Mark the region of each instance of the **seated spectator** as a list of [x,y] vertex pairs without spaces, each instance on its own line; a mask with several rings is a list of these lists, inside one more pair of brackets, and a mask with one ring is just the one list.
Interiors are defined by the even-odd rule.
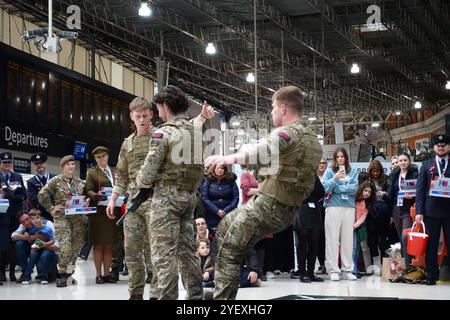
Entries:
[[200,260],[200,265],[202,273],[202,287],[214,287],[214,273],[213,260],[210,253],[210,244],[209,240],[205,239],[201,239],[197,241],[196,247],[197,249],[196,253]]
[[[24,280],[21,284],[29,284],[31,280],[31,275],[33,271],[34,267],[41,256],[50,247],[55,243],[54,234],[53,230],[45,223],[43,223],[40,211],[37,209],[32,209],[29,213],[33,227],[25,231],[24,235],[29,237],[30,236],[39,234],[45,239],[41,239],[37,238],[31,246],[31,252],[29,260],[25,271]],[[46,263],[41,265],[40,276],[41,274],[41,284],[48,284],[48,275],[49,271]]]
[[[22,270],[21,276],[17,279],[17,283],[21,283],[24,281],[31,249],[31,245],[37,240],[46,241],[50,229],[53,236],[55,233],[53,222],[41,219],[41,224],[46,228],[42,231],[47,234],[47,236],[37,232],[32,232],[33,224],[29,214],[25,211],[23,211],[18,214],[20,225],[16,231],[12,233],[11,238],[15,243],[17,259]],[[34,263],[37,265],[38,272],[37,281],[42,280],[43,276],[42,274],[46,272],[50,276],[44,281],[54,281],[56,277],[56,265],[58,261],[58,256],[56,252],[59,250],[59,244],[57,240],[55,243],[49,246],[46,246],[46,250],[42,251]],[[32,209],[29,213],[38,213],[39,209]]]
[[258,263],[258,259],[254,248],[251,248],[248,252],[246,258],[241,267],[241,271],[240,286],[241,288],[246,287],[259,287],[261,284],[263,273],[262,269]]
[[223,217],[236,208],[239,202],[239,190],[236,183],[236,177],[234,173],[228,171],[227,166],[219,165],[214,168],[212,172],[206,176],[201,188],[202,194],[202,200],[205,206],[206,212],[205,217],[209,230],[214,231]]

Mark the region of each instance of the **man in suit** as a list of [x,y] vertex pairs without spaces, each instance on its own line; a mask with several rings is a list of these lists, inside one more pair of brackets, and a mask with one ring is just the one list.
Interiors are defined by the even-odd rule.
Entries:
[[27,182],[27,189],[30,209],[32,208],[36,208],[40,210],[43,217],[49,221],[53,222],[53,218],[51,214],[39,203],[38,198],[38,194],[41,189],[45,186],[50,179],[54,177],[54,175],[48,173],[47,155],[44,153],[36,153],[31,156],[31,162],[33,163],[36,174],[31,178]]
[[9,256],[10,273],[9,277],[11,281],[16,281],[15,273],[16,259],[15,247],[11,242],[10,235],[17,229],[20,224],[16,214],[24,209],[24,206],[26,198],[26,190],[21,175],[12,172],[12,160],[13,158],[11,152],[2,152],[0,155],[0,177],[3,190],[3,197],[9,200],[9,206],[6,213],[0,216],[0,281],[6,281],[5,270],[8,258]]
[[438,248],[441,229],[443,229],[446,245],[450,248],[450,198],[439,197],[430,195],[430,184],[432,180],[436,180],[440,178],[450,178],[449,154],[450,148],[450,136],[443,134],[437,134],[432,136],[431,140],[436,156],[422,164],[417,182],[416,205],[416,224],[424,221],[429,238],[426,250],[426,258],[427,285],[435,285],[437,280],[439,280],[439,268],[437,258]]

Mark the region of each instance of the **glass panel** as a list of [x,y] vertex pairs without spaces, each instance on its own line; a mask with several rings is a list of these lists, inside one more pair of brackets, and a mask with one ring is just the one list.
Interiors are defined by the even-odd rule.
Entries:
[[21,98],[20,85],[20,67],[17,63],[8,62],[7,69],[7,88],[6,92],[7,96],[6,117],[9,122],[15,123],[20,117]]
[[71,93],[71,83],[62,79],[61,84],[61,111],[60,115],[61,125],[61,133],[66,136],[71,136],[71,126],[72,122],[71,115],[72,104]]
[[54,73],[49,73],[49,91],[47,120],[48,122],[47,124],[49,131],[58,134],[59,132],[60,97],[60,81]]

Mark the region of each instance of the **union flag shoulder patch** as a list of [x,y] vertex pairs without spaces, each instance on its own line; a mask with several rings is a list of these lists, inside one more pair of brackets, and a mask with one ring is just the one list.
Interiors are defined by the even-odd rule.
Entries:
[[283,132],[278,132],[278,136],[283,139],[287,141],[289,141],[291,139],[289,135]]
[[163,135],[162,133],[155,133],[153,134],[152,135],[152,139],[160,139],[164,136]]

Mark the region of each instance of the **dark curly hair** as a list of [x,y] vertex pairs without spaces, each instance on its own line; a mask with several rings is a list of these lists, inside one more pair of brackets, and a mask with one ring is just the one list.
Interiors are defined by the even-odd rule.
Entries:
[[189,101],[185,94],[181,89],[173,85],[169,85],[161,89],[154,97],[153,102],[157,104],[166,102],[168,106],[172,113],[176,114],[183,113],[189,108]]

